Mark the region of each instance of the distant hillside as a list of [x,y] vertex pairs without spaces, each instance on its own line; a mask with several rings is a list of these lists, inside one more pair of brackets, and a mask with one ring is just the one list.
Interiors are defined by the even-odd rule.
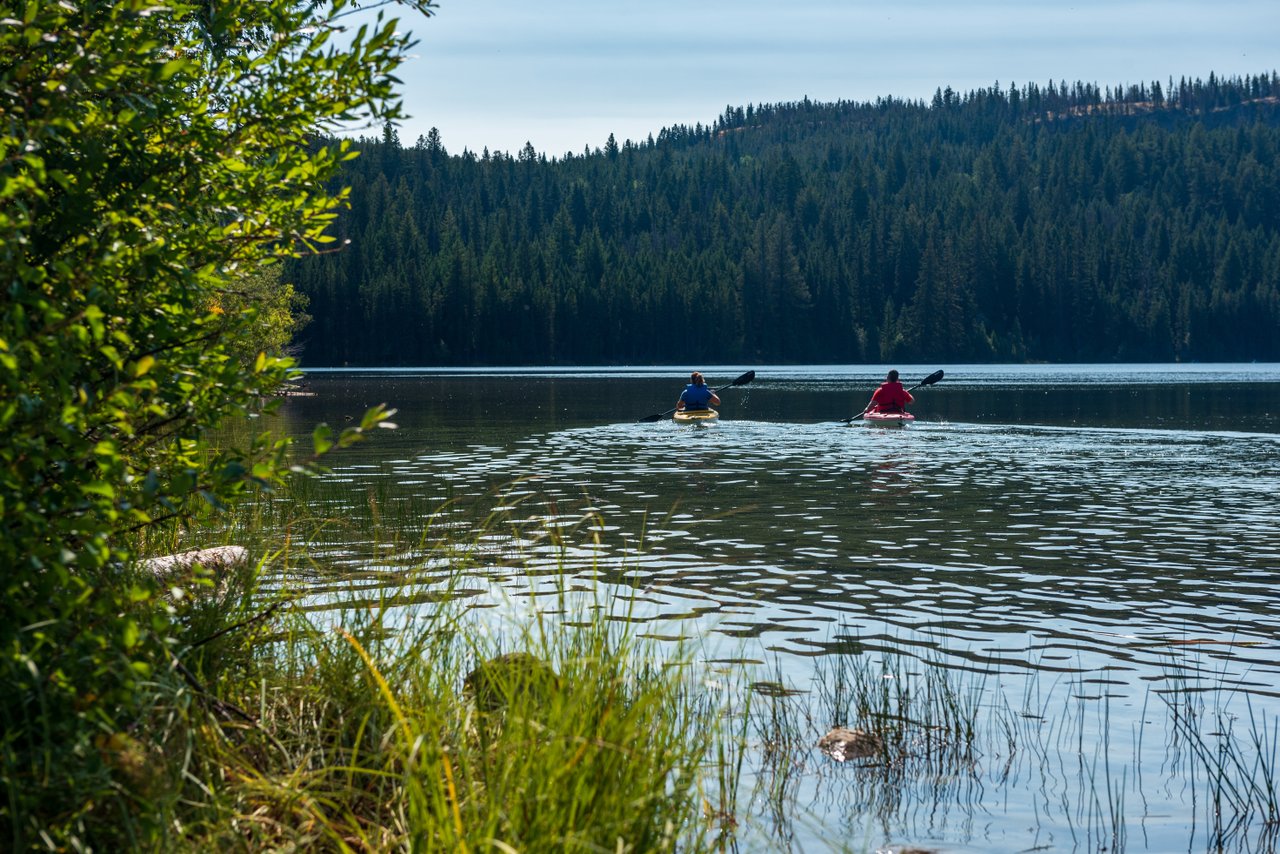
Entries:
[[669,127],[653,138],[550,161],[527,146],[518,156],[446,152],[434,132],[407,149],[389,132],[381,141],[364,141],[344,177],[352,186],[351,210],[340,215],[335,232],[352,243],[344,251],[297,261],[286,274],[309,298],[314,321],[303,334],[305,364],[326,365],[957,362],[961,361],[1280,360],[1280,76],[1273,72],[1252,77],[1106,88],[1076,82],[936,94],[931,102],[797,103],[732,108],[707,125]]

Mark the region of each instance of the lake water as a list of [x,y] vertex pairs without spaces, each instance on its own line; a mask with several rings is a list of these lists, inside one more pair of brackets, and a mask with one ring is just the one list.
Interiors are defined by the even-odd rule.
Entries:
[[[281,416],[303,436],[320,420],[338,426],[382,401],[396,408],[398,426],[343,454],[328,477],[325,513],[359,513],[373,495],[389,515],[430,514],[436,531],[491,516],[494,561],[461,586],[480,606],[526,596],[539,603],[565,583],[608,590],[643,633],[691,639],[710,667],[744,672],[760,703],[785,703],[804,746],[788,768],[754,757],[750,809],[773,817],[745,849],[894,850],[906,845],[945,851],[1122,850],[1273,850],[1276,826],[1266,816],[1280,722],[1280,511],[1280,364],[1149,366],[901,366],[908,386],[941,367],[946,379],[916,392],[916,423],[904,430],[838,424],[861,410],[884,368],[731,366],[701,368],[715,387],[755,367],[755,382],[722,392],[721,422],[705,428],[636,420],[671,408],[685,380],[683,369],[312,371]],[[829,689],[843,654],[901,681],[940,664],[982,694],[983,715],[996,731],[962,769],[930,767],[931,779],[901,782],[891,799],[872,770],[833,763],[810,747],[839,716]],[[320,607],[349,594],[352,579],[365,597],[388,593],[420,555],[410,540],[387,549],[335,529],[310,540],[315,568],[298,576]],[[1247,765],[1227,785],[1206,750],[1223,762]],[[1176,712],[1195,715],[1201,742],[1177,725]]]

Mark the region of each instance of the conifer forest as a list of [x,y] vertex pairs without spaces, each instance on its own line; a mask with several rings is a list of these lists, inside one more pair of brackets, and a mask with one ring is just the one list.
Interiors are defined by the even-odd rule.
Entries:
[[390,125],[379,139],[362,139],[340,179],[353,189],[333,231],[346,247],[289,262],[284,277],[308,297],[312,321],[299,335],[303,365],[574,365],[767,363],[1221,361],[1280,360],[1280,75],[1268,74],[1109,86],[1066,82],[937,92],[930,101],[801,102],[729,108],[707,125],[669,127],[648,138],[550,157],[527,146],[519,152],[448,152],[436,130],[406,145]]

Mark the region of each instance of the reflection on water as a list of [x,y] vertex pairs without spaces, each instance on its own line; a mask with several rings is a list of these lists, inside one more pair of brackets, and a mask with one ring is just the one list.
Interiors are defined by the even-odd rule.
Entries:
[[[794,371],[725,392],[722,423],[706,429],[632,422],[672,400],[680,382],[651,376],[311,376],[312,397],[289,402],[299,432],[383,400],[400,409],[401,430],[335,469],[324,499],[332,516],[363,513],[373,494],[387,515],[430,506],[432,531],[489,518],[482,559],[458,592],[492,605],[503,591],[539,596],[564,574],[630,591],[628,616],[659,636],[697,637],[709,661],[760,661],[768,678],[808,691],[815,661],[829,653],[916,657],[988,676],[1040,744],[1103,773],[1102,760],[1120,764],[1139,831],[1126,834],[1129,850],[1185,848],[1193,833],[1187,787],[1136,768],[1146,727],[1167,726],[1162,697],[1196,691],[1248,701],[1254,714],[1280,712],[1280,660],[1274,586],[1280,562],[1280,369],[1264,366],[1106,370],[1109,385],[1068,369],[989,369],[979,376],[950,369],[943,384],[920,392],[917,424],[900,431],[833,424],[857,409],[880,372]],[[964,795],[989,815],[940,828],[902,814],[867,838],[874,844],[909,833],[954,850],[1097,847],[1087,836],[1102,825],[1055,814],[1044,799],[1009,797],[1010,776],[1038,777],[1034,751],[974,771],[990,788]],[[316,603],[335,577],[372,595],[396,589],[406,569],[423,563],[430,536],[407,536],[372,560],[373,547],[337,530],[314,541]],[[825,769],[797,789],[795,796],[827,831],[842,811],[831,791],[851,782],[844,769]],[[1062,709],[1074,709],[1074,733],[1046,733]]]

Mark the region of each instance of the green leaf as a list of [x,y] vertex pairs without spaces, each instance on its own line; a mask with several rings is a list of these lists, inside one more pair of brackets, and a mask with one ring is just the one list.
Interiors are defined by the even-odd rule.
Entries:
[[322,423],[316,426],[312,434],[313,448],[315,456],[321,456],[328,452],[333,446],[332,430],[327,425]]
[[159,76],[161,80],[167,80],[177,73],[186,69],[191,64],[185,60],[172,60],[163,64],[159,72]]
[[[4,732],[6,767],[32,770],[12,816],[41,831],[41,846],[68,851],[94,839],[149,839],[131,808],[121,813],[102,806],[143,792],[97,790],[83,769],[91,729],[126,718],[145,730],[155,689],[144,677],[168,664],[163,650],[176,637],[150,587],[117,570],[133,549],[164,548],[160,525],[188,531],[250,492],[250,486],[277,482],[291,463],[314,472],[312,459],[293,460],[288,440],[255,442],[242,454],[226,452],[227,431],[268,408],[262,404],[293,364],[282,358],[302,305],[274,263],[324,241],[345,198],[338,158],[312,140],[347,118],[393,111],[389,77],[405,54],[394,36],[379,51],[329,38],[344,0],[331,6],[275,0],[204,5],[17,0],[0,11],[0,286],[0,575],[0,648],[13,651],[3,690],[13,709],[40,708]],[[326,426],[313,435],[318,452],[332,451],[335,438]],[[69,749],[49,750],[51,732]]]
[[137,646],[140,636],[140,630],[135,620],[130,619],[125,621],[123,628],[122,644],[125,650],[132,650]]
[[116,495],[115,489],[110,484],[103,481],[94,481],[85,483],[80,486],[80,490],[85,493],[92,495],[97,495],[109,499],[114,499]]

